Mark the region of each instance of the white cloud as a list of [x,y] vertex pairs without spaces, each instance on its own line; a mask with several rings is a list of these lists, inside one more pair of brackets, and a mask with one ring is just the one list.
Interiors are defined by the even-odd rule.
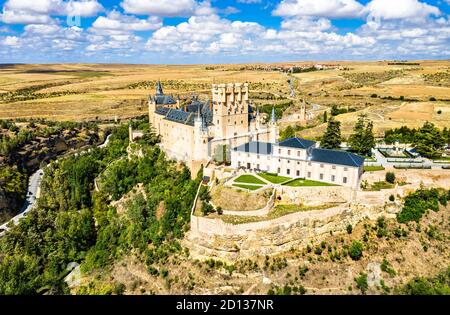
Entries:
[[15,11],[4,9],[2,13],[0,13],[0,21],[7,24],[30,24],[35,23],[44,24],[51,23],[53,19],[49,16],[44,14],[38,14],[26,11]]
[[333,18],[349,18],[361,16],[362,11],[364,8],[362,4],[355,0],[282,0],[273,12],[274,15],[287,17],[298,16],[311,16]]
[[100,12],[104,10],[103,6],[96,0],[83,0],[81,1],[69,1],[65,6],[65,13],[68,15],[73,15],[85,17],[91,17],[95,16]]
[[249,4],[255,4],[260,3],[263,1],[261,0],[237,0],[238,3]]
[[162,26],[162,22],[160,18],[154,17],[150,17],[147,19],[139,19],[134,16],[124,15],[117,11],[113,11],[108,13],[106,17],[101,16],[96,19],[92,25],[93,29],[108,30],[138,31],[156,30]]
[[18,37],[14,36],[6,36],[1,42],[2,44],[6,46],[15,47],[20,46],[20,39]]
[[55,21],[50,16],[61,16],[68,15],[86,17],[94,16],[103,10],[102,5],[96,0],[67,1],[57,0],[8,0],[3,7],[3,11],[0,15],[0,21],[9,24],[47,24]]
[[383,19],[387,20],[396,19],[414,19],[427,17],[431,15],[437,16],[440,15],[440,11],[437,7],[421,2],[417,0],[373,0],[366,5],[365,11],[368,15],[368,19]]
[[125,0],[119,5],[128,13],[143,15],[153,15],[165,17],[185,16],[189,16],[193,14],[198,6],[199,6],[197,2],[193,0]]

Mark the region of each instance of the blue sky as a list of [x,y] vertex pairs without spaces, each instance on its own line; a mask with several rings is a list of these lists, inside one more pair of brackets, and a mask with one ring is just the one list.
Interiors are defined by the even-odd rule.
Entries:
[[371,60],[394,59],[450,59],[450,0],[280,0],[276,1],[262,0],[8,0],[0,2],[0,63],[22,62],[29,63],[86,62],[143,63],[231,63],[312,60]]

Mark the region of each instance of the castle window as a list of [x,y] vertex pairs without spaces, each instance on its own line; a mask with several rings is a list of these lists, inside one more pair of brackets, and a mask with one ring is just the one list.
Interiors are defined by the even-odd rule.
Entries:
[[257,155],[257,159],[260,159],[260,157],[261,156]]
[[333,164],[332,169],[336,169],[336,166],[334,165]]
[[287,163],[290,164],[290,160],[287,160]]
[[322,179],[323,181],[323,174],[321,173],[319,177],[321,181]]
[[348,171],[348,168],[346,167],[344,167],[344,171]]
[[287,169],[287,175],[290,175],[290,169]]
[[296,176],[299,177],[300,176],[300,172],[298,169],[296,172]]
[[311,172],[308,172],[307,175],[308,178],[311,178]]
[[280,150],[279,148],[278,153],[281,154],[281,149]]
[[323,168],[324,166],[324,164],[320,164],[320,168]]
[[297,156],[300,156],[300,151],[297,151]]
[[257,169],[260,169],[260,164],[257,164]]
[[308,162],[308,166],[311,166],[313,164],[310,162]]
[[343,177],[343,182],[344,184],[347,183],[347,177]]
[[300,162],[297,162],[297,165],[300,165]]
[[243,121],[241,119],[241,124],[243,124]]
[[335,180],[335,175],[332,175],[331,177],[331,181],[334,182]]
[[280,168],[277,168],[277,173],[280,173],[281,172]]
[[291,150],[288,150],[288,155],[292,154],[291,153]]

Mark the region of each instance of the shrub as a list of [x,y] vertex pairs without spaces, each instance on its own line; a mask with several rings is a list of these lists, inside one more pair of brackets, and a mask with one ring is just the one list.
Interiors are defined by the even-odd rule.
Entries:
[[410,194],[405,198],[405,202],[403,207],[401,211],[397,214],[397,221],[400,223],[405,223],[410,221],[414,221],[419,222],[422,217],[428,209],[435,211],[439,210],[439,192],[437,189],[433,189],[425,190],[424,188]]
[[362,257],[363,251],[363,246],[360,242],[356,241],[352,241],[352,242],[349,248],[348,253],[352,260],[358,260]]
[[442,110],[438,110],[437,113],[438,114],[440,114],[438,115],[442,114]]
[[346,228],[348,234],[351,234],[353,229],[351,224],[348,224]]
[[386,183],[387,182],[392,184],[395,183],[395,178],[396,180],[395,174],[392,172],[387,172],[385,176]]
[[436,101],[436,98],[434,97],[432,97],[428,100],[432,101]]
[[360,275],[354,279],[356,283],[357,288],[359,288],[360,289],[362,294],[365,294],[368,288],[367,275],[366,273],[360,273]]
[[223,210],[219,205],[219,208],[218,206],[216,210],[219,215],[222,215],[223,214]]
[[389,200],[392,202],[396,201],[395,200],[395,196],[391,194],[389,197]]

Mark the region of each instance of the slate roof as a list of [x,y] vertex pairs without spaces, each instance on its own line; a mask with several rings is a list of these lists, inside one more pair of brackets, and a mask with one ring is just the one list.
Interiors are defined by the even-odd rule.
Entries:
[[302,149],[306,149],[316,144],[315,143],[314,141],[313,141],[300,138],[289,138],[279,143],[279,146],[286,147],[298,148]]
[[249,153],[253,153],[270,155],[272,152],[272,145],[271,143],[261,142],[252,141],[241,145],[233,149],[236,151]]
[[176,102],[173,98],[172,95],[160,95],[160,94],[152,97],[156,104],[159,105],[163,105],[176,104]]
[[364,162],[364,158],[358,155],[344,151],[333,150],[317,148],[314,148],[311,153],[310,160],[316,162],[320,162],[340,165],[344,165],[354,167],[360,167]]

